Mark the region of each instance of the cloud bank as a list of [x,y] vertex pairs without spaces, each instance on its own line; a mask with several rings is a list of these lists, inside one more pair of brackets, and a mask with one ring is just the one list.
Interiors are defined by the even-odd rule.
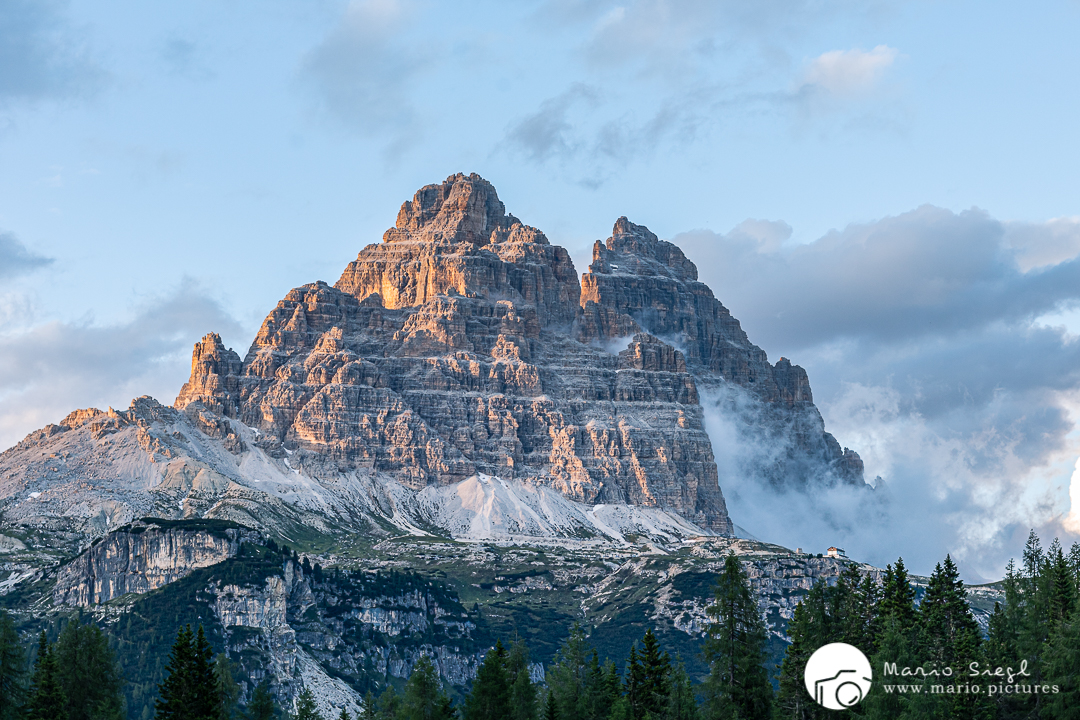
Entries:
[[[845,542],[869,561],[885,563],[901,551],[923,571],[950,551],[963,560],[971,576],[995,577],[1030,526],[1062,536],[1077,532],[1076,515],[1068,516],[1070,475],[1080,449],[1075,430],[1080,389],[1080,342],[1067,330],[1042,321],[1080,306],[1080,221],[1065,217],[1044,223],[1004,223],[977,209],[957,213],[926,205],[910,212],[870,223],[854,224],[804,245],[790,244],[791,229],[782,222],[748,220],[725,234],[697,230],[673,238],[698,265],[701,277],[743,323],[753,341],[806,367],[830,432],[863,455],[869,480],[879,475],[883,481],[873,508],[843,491],[809,500],[816,509],[806,518],[796,497],[773,501],[734,480],[733,518],[761,537],[800,545]],[[833,507],[832,524],[820,520]]]
[[86,322],[50,322],[12,333],[0,334],[0,449],[6,449],[23,438],[28,432],[59,420],[76,408],[112,406],[126,408],[131,399],[148,393],[164,404],[170,404],[189,374],[191,347],[203,334],[214,331],[234,337],[242,335],[242,327],[201,287],[189,279],[172,291],[143,305],[128,322],[104,326]]

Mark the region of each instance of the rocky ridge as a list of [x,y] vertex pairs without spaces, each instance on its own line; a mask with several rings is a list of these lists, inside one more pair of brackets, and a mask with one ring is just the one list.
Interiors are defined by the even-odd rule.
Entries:
[[[0,456],[0,497],[5,527],[44,534],[77,550],[90,540],[139,516],[223,518],[289,538],[309,533],[464,532],[472,538],[477,508],[462,499],[481,477],[496,478],[514,498],[501,517],[522,529],[505,535],[548,534],[621,538],[623,520],[678,529],[677,534],[732,534],[718,468],[773,484],[862,483],[862,462],[825,432],[804,371],[783,358],[772,364],[697,276],[696,268],[677,247],[621,217],[607,242],[595,244],[592,263],[580,282],[567,252],[507,212],[491,184],[476,175],[456,175],[416,192],[381,241],[364,248],[333,287],[320,281],[294,289],[268,315],[243,359],[211,332],[194,348],[191,375],[171,408],[144,396],[125,411],[81,410],[33,434]],[[737,442],[714,442],[705,426],[710,417],[734,425]],[[555,503],[552,492],[577,505]]]

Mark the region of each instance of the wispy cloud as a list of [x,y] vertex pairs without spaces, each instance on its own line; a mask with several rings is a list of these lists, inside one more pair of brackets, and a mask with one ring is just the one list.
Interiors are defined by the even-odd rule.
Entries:
[[0,232],[0,279],[10,278],[27,273],[51,264],[53,259],[32,253],[14,234]]
[[0,5],[0,101],[55,99],[90,94],[102,86],[106,73],[92,58],[82,37],[69,26],[62,12],[64,3],[53,0],[4,0]]
[[404,0],[353,0],[347,7],[336,27],[304,59],[301,68],[301,78],[313,88],[319,102],[328,113],[349,128],[366,136],[389,136],[399,139],[415,130],[416,109],[409,90],[415,77],[433,62],[438,50],[436,39],[429,38],[424,42],[409,42],[405,37],[413,11],[412,5]]
[[846,50],[837,50],[826,52],[813,59],[807,66],[802,78],[801,88],[819,90],[836,97],[851,97],[861,95],[873,89],[896,60],[899,54],[896,49],[882,44],[868,51],[858,49]]
[[44,323],[19,332],[0,334],[0,449],[9,447],[31,431],[62,418],[73,409],[85,407],[124,407],[134,397],[149,393],[165,404],[171,403],[189,373],[191,347],[203,334],[213,331],[239,338],[243,329],[201,285],[186,279],[180,286],[138,308],[131,321],[109,325],[96,325],[92,321]]

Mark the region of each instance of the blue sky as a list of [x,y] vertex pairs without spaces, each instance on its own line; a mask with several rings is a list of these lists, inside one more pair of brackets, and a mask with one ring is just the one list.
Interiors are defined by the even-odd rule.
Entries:
[[[478,172],[494,183],[510,211],[573,252],[580,271],[589,246],[622,214],[685,247],[717,294],[773,359],[783,354],[806,367],[829,428],[884,478],[899,508],[932,507],[917,524],[900,518],[873,537],[853,530],[841,539],[876,562],[903,551],[924,571],[946,551],[958,554],[971,577],[995,575],[1032,527],[1073,540],[1080,519],[1068,517],[1070,477],[1080,452],[1074,266],[1080,247],[1080,42],[1080,3],[655,0],[437,3],[418,0],[158,3],[0,0],[0,447],[83,405],[122,406],[144,392],[170,402],[186,376],[191,343],[212,329],[243,352],[262,318],[289,288],[317,279],[334,280],[362,246],[377,241],[414,190],[457,171]],[[754,534],[795,544],[822,531],[761,516],[735,498],[733,511]]]

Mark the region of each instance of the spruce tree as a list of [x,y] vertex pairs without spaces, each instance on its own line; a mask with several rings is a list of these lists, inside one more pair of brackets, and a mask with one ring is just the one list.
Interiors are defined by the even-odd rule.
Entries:
[[[926,662],[939,669],[952,668],[954,672],[951,678],[937,678],[934,683],[947,686],[967,683],[966,671],[970,663],[981,661],[981,633],[967,602],[965,589],[951,556],[947,555],[944,562],[938,564],[930,578],[925,595],[919,609]],[[939,697],[940,707],[948,707],[953,717],[976,717],[985,703],[979,696],[958,693]]]
[[362,699],[359,711],[355,720],[376,720],[378,707],[376,699],[372,691],[369,690]]
[[403,720],[450,720],[454,714],[447,695],[443,692],[436,668],[428,656],[421,656],[414,667],[406,684],[402,700],[402,707],[399,717]]
[[13,620],[5,610],[0,609],[0,720],[18,720],[26,697],[25,681],[26,677],[26,653],[22,646]]
[[108,637],[96,626],[72,620],[65,626],[53,648],[61,684],[68,702],[68,720],[120,720],[124,718],[123,679],[114,651],[109,647]]
[[895,618],[901,628],[911,628],[917,623],[917,617],[915,609],[915,591],[910,582],[902,556],[896,560],[895,566],[887,565],[882,587],[882,595],[878,615],[883,628],[889,618]]
[[666,720],[699,720],[700,716],[696,697],[692,682],[685,669],[684,663],[679,660],[671,674],[670,689],[666,707],[661,715]]
[[530,675],[528,660],[528,651],[523,641],[517,639],[511,646],[506,663],[507,676],[511,684],[510,694],[511,720],[537,720],[537,692]]
[[729,720],[765,720],[771,716],[772,689],[764,666],[767,632],[746,574],[734,552],[729,552],[717,581],[714,595],[715,603],[706,609],[712,621],[709,627],[705,653],[711,670],[705,687],[708,699],[709,716]]
[[650,628],[645,634],[642,641],[641,664],[643,672],[643,680],[640,705],[643,710],[642,718],[646,714],[650,714],[654,717],[659,717],[665,709],[668,703],[670,692],[671,659],[668,653],[660,651],[659,643]]
[[197,634],[192,632],[189,625],[180,630],[174,643],[166,669],[166,678],[159,686],[159,698],[155,704],[157,720],[218,720],[222,705],[212,649],[207,641],[202,626],[198,628]]
[[556,706],[554,694],[549,691],[546,695],[545,703],[544,720],[559,720],[559,715]]
[[506,667],[507,653],[499,640],[493,649],[487,653],[470,691],[463,704],[463,720],[505,720],[511,716],[511,699],[509,679]]
[[1049,560],[1047,567],[1050,577],[1048,583],[1049,588],[1048,611],[1052,634],[1058,630],[1071,619],[1076,602],[1076,591],[1074,575],[1064,555],[1060,545],[1056,545],[1054,554]]
[[561,720],[591,720],[588,712],[589,698],[588,678],[591,652],[586,641],[584,632],[579,625],[575,624],[557,652],[554,663],[547,674],[549,693],[553,695],[556,707]]
[[393,686],[389,685],[385,691],[380,695],[377,705],[376,720],[397,720],[401,707],[401,696],[397,694]]
[[342,707],[337,720],[353,720],[349,715],[346,707]]
[[639,657],[636,642],[631,648],[627,663],[624,685],[624,694],[628,704],[632,720],[641,720],[645,712],[644,702],[645,684],[645,671]]
[[313,692],[309,687],[304,687],[296,698],[296,711],[294,715],[294,720],[325,720],[317,708]]
[[246,720],[273,720],[278,716],[277,707],[269,688],[268,680],[263,679],[255,688],[247,705],[244,716]]
[[232,664],[223,652],[216,657],[214,667],[217,690],[217,696],[219,700],[219,720],[232,720],[237,713],[240,691],[239,685],[234,678],[232,672]]
[[779,691],[776,699],[777,709],[777,717],[786,720],[812,720],[822,715],[820,709],[807,692],[804,683],[804,671],[809,658],[819,645],[814,644],[810,605],[805,599],[795,607],[792,619],[788,624],[787,631],[791,641],[787,648],[781,664],[778,679]]
[[1048,716],[1058,720],[1080,720],[1080,610],[1074,610],[1071,620],[1056,635],[1047,653],[1048,664],[1045,681],[1057,688],[1058,692],[1050,696]]
[[588,667],[585,677],[585,700],[584,707],[586,720],[606,720],[610,715],[615,704],[621,696],[622,682],[617,668],[614,662],[609,661],[605,664],[601,665],[597,651],[593,650],[588,663]]
[[66,720],[68,704],[61,681],[52,645],[48,643],[44,630],[40,632],[37,658],[31,684],[29,701],[26,710],[26,720]]

